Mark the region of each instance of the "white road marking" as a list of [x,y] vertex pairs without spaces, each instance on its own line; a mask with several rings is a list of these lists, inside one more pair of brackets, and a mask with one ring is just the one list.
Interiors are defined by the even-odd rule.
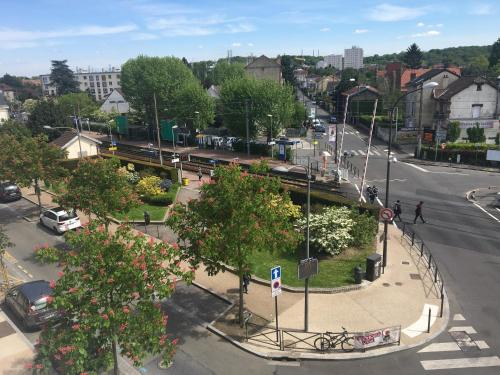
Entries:
[[464,316],[461,314],[456,314],[453,316],[453,320],[456,321],[462,321],[466,320]]
[[500,209],[499,208],[495,208],[496,210],[500,212]]
[[301,363],[298,361],[277,361],[269,360],[268,362],[267,360],[267,365],[276,366],[283,366],[296,367],[300,367]]
[[457,175],[461,175],[468,176],[469,174],[458,172],[453,172],[437,171],[428,171],[428,173],[439,174]]
[[361,154],[359,155],[366,156],[366,154],[363,150],[359,150],[357,151]]
[[418,170],[423,172],[428,173],[429,171],[416,165],[409,163],[405,163],[408,165]]
[[376,196],[376,200],[378,204],[382,207],[383,207],[383,205],[379,198],[377,197]]
[[467,358],[452,359],[434,360],[421,361],[422,366],[426,370],[455,369],[460,368],[472,368],[485,367],[500,366],[500,358],[497,356],[493,356],[489,357]]
[[438,305],[425,304],[421,315],[419,319],[411,325],[401,331],[410,338],[415,337],[425,332],[427,332],[428,320],[429,309],[431,309],[431,327],[436,320],[438,312]]
[[377,150],[374,150],[370,151],[370,153],[371,155],[375,155],[380,156],[380,154]]
[[461,350],[459,346],[458,346],[456,342],[446,342],[442,343],[434,343],[429,345],[418,351],[418,353],[439,352],[455,351],[459,351]]
[[485,213],[498,222],[500,222],[500,219],[499,219],[487,211],[482,207],[478,204],[477,203],[473,203],[474,207],[475,206]]
[[[366,203],[366,198],[362,195],[361,194],[361,198],[364,203]],[[354,185],[357,190],[359,194],[360,192],[360,190],[357,184],[354,184]]]
[[475,341],[479,349],[483,350],[484,349],[489,349],[489,345],[483,340],[478,340],[480,341]]
[[468,334],[474,334],[478,332],[471,326],[457,326],[455,327],[451,327],[449,330],[449,332],[463,331],[467,333]]

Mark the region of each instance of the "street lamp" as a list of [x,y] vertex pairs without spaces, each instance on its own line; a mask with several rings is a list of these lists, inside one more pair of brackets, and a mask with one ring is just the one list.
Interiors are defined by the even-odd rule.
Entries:
[[436,82],[432,81],[424,84],[423,85],[423,82],[419,88],[412,91],[410,91],[410,93],[418,91],[420,91],[420,97],[419,99],[420,103],[419,108],[419,116],[417,134],[417,155],[415,155],[419,158],[421,153],[422,141],[422,120],[423,98],[423,89],[429,89],[437,87],[439,84]]
[[[79,158],[82,159],[82,153],[81,138],[81,134],[78,128],[78,126],[76,132],[77,134],[79,146]],[[59,129],[68,129],[72,131],[75,131],[75,129],[71,127],[59,127],[43,126],[44,129],[52,130]]]
[[174,152],[175,152],[176,147],[175,142],[174,128],[175,129],[179,128],[178,127],[177,125],[173,125],[172,128],[172,140]]
[[[400,96],[393,105],[391,110],[391,114],[389,130],[389,135],[387,155],[386,183],[385,198],[385,208],[389,208],[389,201],[390,179],[391,154],[392,138],[392,123],[394,116],[395,109],[400,101],[408,95],[418,91],[422,91],[425,89],[430,89],[434,88],[439,85],[438,83],[431,81],[414,90],[408,92]],[[384,222],[384,229],[383,252],[383,262],[382,266],[385,267],[387,266],[387,249],[388,227],[388,222],[386,219]]]
[[272,139],[273,139],[272,126],[272,119],[273,115],[271,114],[266,115],[269,117],[270,121],[270,139],[268,143],[271,147],[271,158],[274,159],[273,149],[273,145],[275,144]]

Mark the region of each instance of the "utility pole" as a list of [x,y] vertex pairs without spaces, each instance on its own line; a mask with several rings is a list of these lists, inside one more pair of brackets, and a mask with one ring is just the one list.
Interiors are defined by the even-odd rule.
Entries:
[[249,131],[249,112],[248,103],[248,99],[245,99],[245,106],[246,124],[246,135],[247,151],[247,155],[250,156],[250,150]]
[[419,101],[420,101],[419,110],[419,115],[417,133],[417,152],[416,157],[419,158],[420,156],[422,144],[422,117],[423,97],[423,83],[422,81],[421,87],[422,88],[418,91],[420,96]]
[[155,116],[157,132],[158,142],[159,155],[160,161],[160,165],[163,166],[163,160],[161,146],[160,130],[159,125],[158,115],[156,97],[155,93],[154,91],[153,95],[155,111]]
[[363,194],[365,180],[369,156],[371,145],[372,138],[375,119],[378,101],[378,99],[376,99],[374,105],[371,124],[369,137],[367,150],[366,155],[364,168],[363,175],[361,183],[359,200],[361,201],[361,198]]

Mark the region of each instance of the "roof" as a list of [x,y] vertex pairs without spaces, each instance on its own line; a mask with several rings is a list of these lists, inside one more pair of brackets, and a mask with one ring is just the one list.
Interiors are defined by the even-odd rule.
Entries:
[[0,83],[0,91],[16,91],[12,87],[4,83]]
[[281,61],[278,57],[279,63],[277,60],[269,58],[264,55],[262,55],[250,63],[244,68],[246,69],[251,68],[272,67],[281,67]]
[[19,286],[18,289],[30,302],[36,301],[38,299],[43,296],[52,295],[53,291],[50,286],[49,282],[42,280],[37,280],[35,281],[28,282]]
[[[63,133],[62,132],[61,136],[54,140],[50,142],[50,144],[61,148],[64,149],[69,146],[70,142],[71,143],[78,138],[78,134],[74,132],[70,131],[67,131]],[[101,144],[102,142],[93,138],[80,133],[80,137],[84,139],[86,139],[97,144]]]
[[364,85],[366,86],[356,86],[352,88],[346,92],[344,92],[341,94],[347,96],[347,95],[351,96],[355,96],[360,94],[366,91],[368,91],[376,95],[380,95],[379,91],[373,87],[368,85]]
[[124,97],[123,93],[121,89],[122,88],[115,88],[105,96],[104,99],[107,100],[115,91],[123,97]]
[[220,99],[220,88],[219,86],[211,85],[207,90],[208,95],[213,98],[218,99]]
[[474,84],[487,84],[491,86],[496,89],[495,85],[491,82],[485,78],[480,76],[468,76],[466,77],[462,77],[449,84],[445,90],[435,91],[434,97],[439,100],[443,100],[447,101],[451,99],[453,96]]
[[413,80],[408,83],[409,87],[411,84],[411,86],[418,85],[430,79],[438,74],[439,74],[446,71],[458,77],[461,75],[457,74],[455,69],[451,70],[447,68],[434,68],[429,70]]

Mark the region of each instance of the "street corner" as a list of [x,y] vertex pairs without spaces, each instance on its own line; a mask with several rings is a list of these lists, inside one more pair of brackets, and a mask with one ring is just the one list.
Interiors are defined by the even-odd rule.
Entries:
[[480,187],[470,190],[465,193],[465,199],[481,211],[486,215],[500,224],[500,185],[498,186]]

